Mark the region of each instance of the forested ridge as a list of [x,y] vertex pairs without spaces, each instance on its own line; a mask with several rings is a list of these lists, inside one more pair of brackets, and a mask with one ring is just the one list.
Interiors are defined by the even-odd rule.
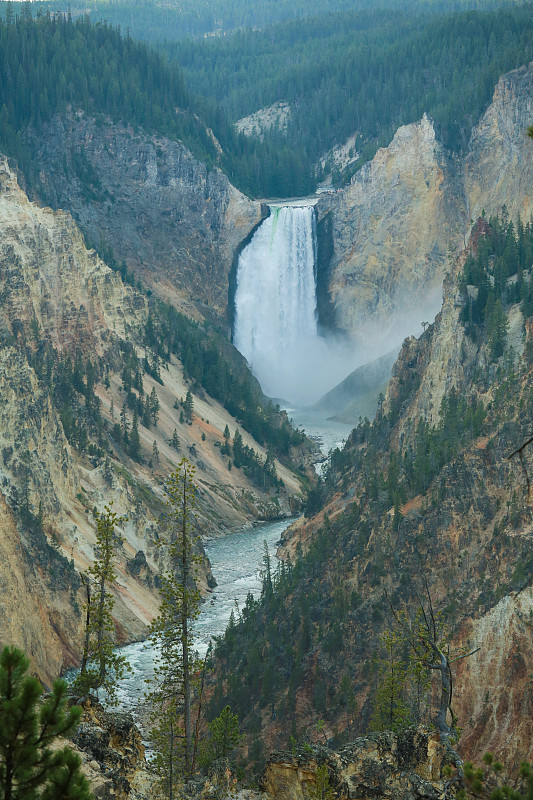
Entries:
[[[168,64],[164,56],[105,24],[94,24],[86,17],[74,21],[70,15],[49,15],[38,9],[39,16],[33,20],[27,3],[20,14],[15,15],[12,8],[5,21],[0,22],[0,45],[3,79],[0,83],[0,150],[16,159],[30,187],[32,183],[32,155],[25,133],[30,126],[37,132],[57,113],[63,113],[68,109],[81,110],[94,116],[105,115],[114,121],[141,128],[150,134],[156,134],[183,141],[195,156],[212,168],[220,165],[239,187],[250,194],[275,194],[276,182],[287,176],[295,176],[295,189],[304,193],[312,187],[312,175],[295,149],[277,148],[274,143],[251,141],[238,135],[212,102],[195,99],[186,89],[181,71],[176,64]],[[206,126],[212,127],[224,150],[222,157]],[[79,173],[90,169],[80,153]],[[91,174],[87,173],[87,183],[91,183]]]
[[0,25],[0,47],[3,77],[0,83],[0,146],[7,155],[15,156],[22,168],[31,171],[31,155],[25,143],[24,132],[29,125],[38,130],[56,113],[71,107],[93,114],[105,114],[116,120],[141,126],[149,132],[156,132],[180,139],[199,157],[211,164],[216,158],[216,150],[203,125],[196,116],[179,69],[167,67],[164,58],[106,25],[94,25],[86,18],[73,22],[70,16],[41,15],[33,21],[29,7],[25,6],[20,16],[14,17],[12,11]]
[[[74,0],[68,3],[63,0],[39,0],[42,7],[53,12],[66,12],[69,6],[74,17],[88,14],[93,22],[105,21],[114,26],[120,26],[125,33],[128,28],[134,38],[149,42],[172,41],[177,39],[201,37],[207,34],[218,35],[242,28],[262,28],[291,18],[303,18],[339,11],[373,9],[375,4],[369,0],[320,0],[311,5],[303,0],[266,0],[250,3],[246,0],[218,0],[211,2],[192,0],[175,0],[167,3],[159,0]],[[413,14],[495,8],[504,4],[498,0],[382,0],[379,7],[406,11]],[[4,13],[9,0],[1,0],[0,5],[0,16]],[[506,5],[520,5],[524,0],[507,0]]]
[[[443,397],[437,422],[407,416],[420,385],[426,360],[431,352],[432,327],[398,359],[395,387],[387,404],[380,403],[375,421],[364,420],[353,430],[343,450],[334,450],[325,480],[309,494],[306,513],[311,518],[303,539],[274,571],[265,557],[261,599],[248,598],[216,645],[216,675],[209,713],[216,714],[226,701],[245,719],[250,758],[261,770],[265,755],[265,727],[270,745],[285,748],[327,735],[333,746],[380,728],[380,699],[391,664],[401,677],[394,688],[403,716],[385,719],[384,728],[433,719],[432,697],[410,676],[405,643],[377,636],[381,632],[398,633],[391,607],[397,611],[418,604],[424,578],[438,598],[438,614],[452,636],[457,633],[463,620],[482,609],[492,608],[504,595],[525,587],[533,565],[528,537],[532,518],[531,506],[524,503],[525,486],[512,473],[509,457],[515,442],[526,441],[533,402],[532,341],[520,356],[505,344],[510,308],[531,319],[531,286],[532,226],[512,222],[506,215],[482,223],[479,243],[472,249],[457,280],[460,324],[466,335],[461,362],[468,391],[452,388]],[[461,519],[459,539],[454,541],[455,519]]]
[[[16,17],[11,9],[0,26],[3,79],[0,85],[0,149],[16,158],[31,188],[32,156],[24,133],[30,125],[37,133],[52,116],[71,108],[143,128],[146,132],[180,140],[210,167],[220,166],[236,186],[249,195],[266,197],[303,195],[312,191],[323,174],[315,168],[320,155],[358,131],[356,169],[372,156],[378,145],[387,145],[398,125],[418,120],[425,111],[434,119],[439,137],[450,150],[465,149],[472,128],[488,104],[499,75],[533,58],[533,13],[530,5],[505,10],[416,17],[394,11],[337,13],[207,42],[183,42],[165,46],[168,59],[107,25],[40,12],[35,21],[27,4]],[[232,120],[280,99],[289,100],[292,112],[286,132],[273,131],[262,139],[236,134]],[[211,127],[224,150],[221,156],[206,127]]]
[[264,136],[281,148],[297,148],[311,170],[324,152],[357,132],[358,167],[374,153],[377,145],[387,145],[398,126],[419,120],[425,112],[434,120],[438,137],[449,150],[457,151],[466,148],[472,128],[490,102],[494,88],[500,75],[533,59],[533,5],[521,8],[416,17],[394,11],[348,12],[279,25],[264,31],[241,31],[232,36],[200,43],[182,42],[167,46],[166,51],[182,65],[190,89],[199,96],[217,98],[232,121],[282,100],[290,103],[291,113],[287,128]]

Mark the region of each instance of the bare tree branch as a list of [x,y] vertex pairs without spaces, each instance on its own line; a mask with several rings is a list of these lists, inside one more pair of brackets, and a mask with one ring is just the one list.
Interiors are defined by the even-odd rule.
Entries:
[[525,464],[524,457],[524,451],[527,446],[533,442],[533,437],[531,437],[518,448],[507,457],[508,461],[518,454],[527,485],[527,496],[529,501],[531,487],[530,480],[527,468]]
[[477,648],[469,652],[458,656],[450,660],[449,663],[451,664],[462,659],[469,657],[477,652],[481,650],[481,647],[477,647]]

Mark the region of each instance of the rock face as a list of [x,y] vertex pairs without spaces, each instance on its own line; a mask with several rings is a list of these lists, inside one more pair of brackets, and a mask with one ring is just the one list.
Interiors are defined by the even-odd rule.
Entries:
[[388,148],[380,150],[371,162],[363,167],[347,189],[331,198],[327,196],[320,204],[332,204],[334,250],[329,287],[337,326],[362,340],[366,337],[387,339],[395,328],[409,332],[422,308],[439,310],[441,297],[440,292],[448,244],[456,239],[465,213],[459,206],[450,204],[450,198],[456,194],[450,182],[451,171],[447,166],[442,148],[436,141],[432,122],[425,116],[421,122],[400,128]]
[[92,119],[78,113],[55,118],[43,131],[38,140],[29,136],[35,155],[35,192],[54,207],[70,210],[90,244],[98,248],[104,242],[119,262],[125,261],[129,269],[163,296],[184,303],[192,299],[213,307],[223,315],[227,309],[228,281],[234,251],[261,218],[261,205],[251,201],[235,189],[217,168],[210,169],[195,159],[181,143],[133,132],[130,128]]
[[520,592],[515,592],[505,597],[483,615],[466,623],[463,629],[463,638],[481,649],[465,662],[458,665],[456,680],[456,699],[462,718],[469,721],[461,740],[461,747],[465,753],[474,753],[479,757],[487,751],[497,753],[504,763],[510,764],[531,758],[533,735],[533,701],[531,677],[531,666],[533,662],[533,650],[531,638],[531,620],[533,616],[533,589],[529,586]]
[[291,109],[289,104],[283,100],[268,107],[260,110],[246,117],[242,118],[235,123],[235,127],[239,133],[242,133],[247,136],[256,136],[262,139],[265,132],[271,131],[273,128],[282,131],[286,129],[291,115]]
[[465,160],[464,179],[469,219],[475,220],[485,211],[487,218],[500,212],[505,204],[511,220],[515,220],[520,216],[524,222],[528,222],[533,211],[533,151],[532,142],[526,134],[533,118],[533,62],[501,77],[496,87],[492,103],[472,134],[469,152]]
[[388,732],[357,739],[335,752],[323,747],[312,746],[306,751],[301,748],[294,753],[275,753],[269,758],[262,787],[269,800],[307,800],[317,784],[317,769],[324,764],[327,768],[328,782],[334,797],[343,800],[414,800],[418,798],[454,798],[456,793],[447,785],[450,779],[443,776],[443,769],[446,765],[445,750],[438,740],[438,736],[423,728],[411,728],[397,735]]
[[519,216],[527,223],[533,207],[533,148],[526,132],[533,118],[533,63],[502,76],[495,90],[493,102],[472,134],[469,150],[463,160],[447,158],[436,140],[432,122],[427,118],[399,129],[389,147],[379,150],[374,159],[357,173],[348,187],[334,195],[323,195],[319,201],[319,216],[331,216],[334,250],[330,266],[329,299],[333,307],[335,325],[355,338],[356,342],[399,341],[425,320],[431,321],[440,307],[442,279],[450,264],[448,252],[455,256],[465,245],[472,224],[485,210],[487,217],[500,212],[505,205],[513,221]]
[[[164,385],[148,374],[141,377],[145,394],[155,391],[159,402],[159,424],[139,425],[141,460],[134,462],[110,435],[123,405],[130,428],[133,415],[125,404],[122,377],[125,352],[144,357],[143,332],[148,313],[147,297],[127,285],[85,243],[70,214],[30,203],[5,159],[0,157],[0,360],[0,515],[3,533],[0,541],[0,643],[22,646],[39,676],[47,686],[64,669],[76,665],[81,652],[84,598],[78,572],[87,570],[94,560],[95,521],[92,511],[113,502],[115,511],[129,518],[121,529],[125,542],[117,557],[114,616],[116,640],[121,643],[141,638],[157,610],[158,598],[155,577],[162,564],[153,543],[163,502],[162,483],[186,453],[198,469],[200,531],[223,533],[259,518],[278,518],[295,512],[300,504],[298,482],[289,470],[278,464],[278,473],[288,488],[273,497],[253,487],[241,469],[230,472],[220,451],[226,424],[233,432],[238,424],[223,407],[196,387],[192,425],[181,425],[179,398],[185,396],[188,388],[180,361],[174,356],[164,371]],[[79,448],[66,438],[66,422],[73,407],[87,408],[83,376],[78,390],[58,391],[62,365],[70,370],[78,357],[96,364],[93,403],[98,404],[102,446]],[[266,452],[243,430],[243,441],[266,458]],[[206,562],[200,576],[204,591],[213,580]],[[171,443],[174,430],[178,428],[180,451]],[[157,462],[150,464],[152,453],[158,452]]]
[[148,770],[145,758],[145,750],[140,733],[127,713],[107,713],[96,700],[90,698],[82,703],[83,713],[82,720],[69,745],[77,751],[82,761],[82,768],[90,784],[93,796],[99,800],[127,800],[144,800],[152,796],[155,788],[156,775]]
[[[87,474],[65,437],[60,417],[48,391],[44,390],[28,357],[26,342],[34,337],[46,339],[60,353],[72,353],[78,346],[95,356],[109,346],[110,335],[128,337],[143,319],[145,300],[130,289],[91,252],[86,250],[82,237],[68,214],[38,208],[27,201],[5,159],[0,159],[0,294],[3,299],[1,310],[0,385],[3,400],[0,412],[0,477],[5,536],[1,540],[3,590],[0,595],[0,642],[23,646],[44,683],[49,683],[62,669],[76,662],[81,632],[79,578],[73,564],[85,569],[94,538],[84,507],[77,498],[88,489]],[[145,624],[124,606],[118,616],[130,636],[139,635]],[[120,497],[123,488],[118,480],[116,498]],[[102,493],[92,498],[100,505]]]
[[140,294],[125,286],[119,276],[111,271],[92,250],[87,250],[83,237],[69,213],[39,207],[29,202],[4,158],[0,162],[0,217],[2,224],[0,244],[0,290],[2,298],[0,317],[4,339],[25,334],[41,334],[60,352],[78,347],[94,354],[107,349],[110,332],[123,339],[134,335],[147,316],[146,301]]

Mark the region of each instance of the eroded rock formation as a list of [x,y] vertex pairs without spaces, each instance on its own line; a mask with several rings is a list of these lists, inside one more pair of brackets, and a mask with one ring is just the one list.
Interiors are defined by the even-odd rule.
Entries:
[[458,253],[465,246],[472,225],[483,212],[489,217],[506,207],[511,219],[529,221],[533,205],[533,164],[531,140],[526,135],[533,116],[533,63],[502,76],[496,88],[492,103],[472,133],[469,150],[464,158],[446,156],[436,138],[432,122],[425,116],[420,122],[400,128],[389,146],[383,149],[355,175],[348,187],[334,195],[322,196],[319,201],[319,216],[330,216],[334,245],[329,271],[328,299],[333,308],[334,324],[361,344],[398,341],[408,333],[413,333],[423,320],[431,321],[440,307],[442,280]]
[[[76,426],[73,406],[87,407],[87,403],[97,404],[102,436],[110,436],[123,406],[127,425],[132,426],[132,411],[126,405],[122,379],[125,352],[145,356],[143,332],[148,313],[148,298],[125,284],[85,243],[70,214],[29,203],[6,159],[0,158],[0,353],[0,509],[4,534],[0,539],[0,644],[15,644],[25,649],[34,669],[48,686],[60,671],[75,664],[81,651],[83,597],[78,572],[87,570],[94,558],[95,522],[92,510],[113,502],[115,511],[128,517],[121,529],[126,541],[118,556],[115,615],[115,638],[121,643],[143,637],[159,603],[155,579],[161,560],[153,544],[163,500],[162,482],[185,454],[198,468],[200,513],[198,521],[200,532],[221,533],[258,518],[276,518],[296,511],[300,503],[299,481],[279,462],[276,469],[287,487],[274,497],[252,485],[242,470],[230,471],[220,451],[226,424],[234,432],[239,423],[200,388],[195,388],[193,425],[181,425],[179,399],[185,397],[188,387],[180,361],[173,355],[161,382],[146,372],[142,378],[144,393],[156,392],[159,405],[159,424],[139,425],[141,458],[134,462],[116,437],[107,440],[107,452],[95,444],[81,448],[66,437]],[[78,357],[81,364],[92,358],[94,383],[88,396],[84,376],[78,376],[78,391],[61,382],[62,364],[68,377]],[[266,458],[266,452],[242,429],[243,442]],[[200,577],[204,591],[211,579],[207,562]],[[179,452],[171,442],[175,428],[179,429]]]
[[[388,732],[358,739],[336,751],[317,746],[299,749],[293,753],[283,752],[272,754],[269,758],[262,786],[268,800],[307,800],[317,785],[317,770],[322,766],[327,768],[327,783],[338,800],[414,800],[422,797],[435,800],[455,797],[455,791],[449,786],[450,778],[443,773],[447,763],[445,750],[438,739],[438,735],[426,729],[411,728],[397,735]],[[326,775],[323,771],[322,784]],[[324,792],[323,784],[319,790]]]
[[224,316],[228,297],[228,281],[234,252],[261,218],[261,205],[251,201],[234,188],[223,173],[200,162],[179,142],[135,132],[130,128],[85,116],[81,113],[57,116],[31,144],[35,154],[35,192],[53,207],[69,209],[91,246],[110,248],[118,262],[125,261],[128,268],[162,296],[187,306],[191,299],[210,306]]

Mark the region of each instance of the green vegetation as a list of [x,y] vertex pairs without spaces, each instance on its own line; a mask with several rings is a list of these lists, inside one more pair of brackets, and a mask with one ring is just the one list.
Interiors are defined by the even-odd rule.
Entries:
[[[373,425],[365,419],[350,435],[352,446],[364,448],[364,486],[370,501],[376,503],[378,509],[384,510],[426,491],[445,464],[450,462],[464,447],[481,435],[485,414],[484,404],[476,398],[468,399],[453,389],[442,399],[439,422],[433,427],[423,418],[419,418],[412,442],[406,448],[403,454],[388,450],[384,465],[382,449],[396,421],[394,409],[387,415],[381,415]],[[332,453],[328,483],[330,487],[334,485],[338,476],[352,470],[353,466],[351,449],[337,450]]]
[[385,631],[380,637],[383,653],[380,662],[380,675],[374,699],[374,706],[370,723],[371,730],[376,731],[390,730],[396,732],[403,729],[413,722],[407,698],[410,677],[409,672],[409,664],[405,662],[405,643],[397,631]]
[[[167,63],[164,57],[104,24],[93,25],[86,17],[72,21],[70,15],[52,16],[45,14],[32,21],[30,5],[26,4],[20,16],[6,15],[6,22],[0,22],[0,50],[3,54],[3,67],[6,78],[0,84],[0,151],[16,159],[30,189],[34,184],[32,153],[28,128],[38,135],[55,114],[74,108],[96,116],[105,115],[115,122],[141,127],[148,133],[181,140],[195,156],[211,167],[220,166],[249,193],[263,194],[273,169],[277,176],[304,170],[302,159],[297,152],[279,151],[270,143],[250,142],[237,134],[213,104],[193,100],[185,88],[181,70],[176,65]],[[73,165],[89,196],[99,188],[96,175],[81,150],[73,154]],[[224,150],[224,156],[220,156],[206,125],[212,127]],[[295,187],[304,192],[312,176],[307,173],[302,184]],[[128,280],[128,269],[123,265],[119,269]]]
[[312,800],[334,800],[336,792],[330,784],[329,773],[328,768],[326,764],[322,764],[317,767],[315,784],[309,789],[309,795]]
[[208,726],[208,735],[203,744],[203,752],[201,761],[204,768],[208,766],[219,758],[226,759],[231,756],[241,743],[243,738],[239,731],[239,721],[237,715],[232,713],[230,706],[226,705],[222,710],[219,716],[212,720]]
[[[185,377],[193,386],[201,386],[212,397],[220,402],[255,439],[259,444],[267,446],[279,457],[288,456],[291,447],[301,445],[305,440],[305,435],[292,427],[287,418],[264,397],[257,382],[222,333],[208,323],[196,323],[169,305],[159,301],[151,300],[151,310],[145,329],[145,342],[154,354],[155,358],[163,362],[168,361],[172,353],[176,354],[183,364]],[[192,417],[192,395],[190,413]]]
[[[297,194],[297,190],[290,191],[291,181],[297,186],[310,174],[312,186],[314,165],[334,144],[341,144],[356,132],[358,136],[355,148],[360,154],[355,169],[372,157],[377,147],[388,144],[397,126],[418,121],[425,111],[435,122],[438,139],[454,152],[465,148],[472,128],[491,100],[494,87],[501,74],[528,62],[533,57],[531,5],[489,12],[476,11],[432,16],[408,14],[385,10],[353,11],[290,22],[262,31],[240,31],[233,36],[201,42],[184,42],[166,45],[166,50],[183,68],[190,90],[201,97],[217,100],[233,121],[283,99],[291,105],[291,116],[286,131],[266,133],[263,147],[274,146],[274,152],[298,151],[301,173],[293,165],[286,184],[282,175],[275,174],[262,186],[263,196]],[[229,173],[239,185],[257,191],[245,169],[261,156],[260,152],[243,158],[237,170]]]
[[[175,0],[171,3],[152,1],[148,3],[137,0],[72,0],[67,4],[61,0],[42,0],[43,7],[47,10],[65,12],[69,7],[74,15],[89,14],[93,22],[106,21],[114,26],[119,25],[123,31],[129,30],[134,38],[154,42],[228,32],[234,29],[263,27],[286,19],[309,16],[310,10],[309,4],[303,0],[264,0],[252,4],[244,0],[218,0],[208,3],[199,3],[195,0]],[[469,8],[493,8],[504,4],[499,0],[383,0],[380,7],[400,9],[413,14],[430,13],[447,10],[463,10]],[[373,8],[372,0],[321,0],[312,4],[312,14],[316,15],[343,10]],[[0,14],[4,16],[10,2],[1,2]],[[512,0],[505,5],[520,4]]]
[[[164,48],[171,61],[104,24],[93,25],[87,18],[52,17],[39,4],[39,17],[33,21],[27,4],[16,17],[12,9],[0,25],[0,46],[6,78],[0,86],[0,150],[17,160],[30,188],[35,185],[29,129],[38,135],[55,114],[71,108],[144,129],[148,133],[179,139],[210,168],[220,166],[240,189],[253,196],[291,196],[309,193],[332,163],[316,172],[317,160],[330,148],[357,132],[359,158],[344,179],[373,155],[378,146],[388,143],[398,125],[418,120],[426,111],[435,121],[439,138],[452,150],[464,149],[472,127],[489,102],[499,75],[533,58],[533,18],[530,5],[491,12],[472,11],[462,14],[412,15],[397,11],[345,11],[284,24],[264,31],[241,31],[233,36],[199,42],[167,43]],[[286,132],[273,131],[262,139],[237,135],[231,123],[239,117],[280,100],[287,100],[293,109]],[[72,164],[89,194],[98,191],[97,178],[83,151],[72,153]],[[224,152],[220,155],[206,126],[213,130]],[[134,281],[124,264],[117,267],[128,281]]]
[[216,157],[214,146],[203,125],[195,116],[179,70],[166,66],[164,58],[105,25],[92,25],[86,18],[73,22],[66,16],[55,17],[43,16],[33,21],[26,5],[20,16],[0,24],[0,50],[3,54],[5,78],[0,85],[0,148],[9,155],[16,157],[26,175],[31,177],[31,154],[24,140],[24,131],[30,124],[37,132],[58,112],[65,111],[69,104],[90,114],[107,114],[114,120],[142,126],[147,132],[155,132],[180,139],[199,157],[212,164]]
[[484,797],[490,800],[533,800],[533,771],[530,764],[522,762],[518,770],[511,774],[500,761],[496,760],[491,752],[484,753],[482,767],[474,767],[471,762],[465,762],[464,768],[466,783],[466,788],[461,788],[457,794],[458,800],[466,800],[471,797]]
[[233,466],[237,468],[242,468],[244,472],[251,482],[264,490],[269,487],[273,487],[277,488],[283,486],[283,482],[277,477],[273,454],[268,452],[264,463],[254,449],[244,444],[240,432],[236,429],[233,441],[233,447],[229,443],[229,439],[225,439],[225,443],[221,449],[223,453],[233,457]]
[[492,359],[496,360],[503,354],[507,333],[506,310],[515,303],[521,303],[525,318],[533,316],[533,283],[531,270],[533,263],[533,227],[531,222],[524,226],[519,219],[515,226],[505,213],[499,218],[493,218],[485,225],[477,243],[476,252],[466,259],[460,286],[466,302],[460,317],[469,336],[476,342],[486,337]]
[[38,679],[26,675],[30,663],[21,651],[12,647],[5,647],[0,656],[0,800],[90,800],[91,796],[88,783],[81,770],[81,759],[68,746],[58,749],[55,740],[72,732],[80,721],[81,707],[66,708],[67,684],[63,681],[55,681],[51,694],[41,702],[42,689]]
[[89,569],[89,574],[94,582],[96,593],[91,593],[89,575],[82,576],[87,591],[85,639],[81,667],[74,685],[74,690],[85,695],[89,690],[103,688],[109,703],[116,703],[116,695],[117,683],[130,668],[125,658],[116,651],[115,628],[112,614],[115,600],[108,589],[116,580],[115,562],[117,550],[124,543],[116,528],[127,520],[119,516],[107,505],[103,512],[95,512],[96,524],[96,542],[94,563]]
[[161,603],[159,613],[151,624],[150,637],[159,655],[156,660],[155,676],[147,698],[152,707],[150,736],[156,750],[155,764],[165,796],[171,800],[182,780],[190,777],[194,773],[193,738],[193,726],[191,718],[191,707],[193,696],[193,676],[199,666],[194,659],[192,625],[199,613],[201,598],[196,586],[199,557],[195,550],[194,520],[197,501],[194,479],[195,469],[187,459],[182,459],[174,472],[170,474],[165,484],[167,499],[163,516],[163,528],[155,544],[167,555],[168,567],[159,574]]
[[107,447],[99,399],[95,393],[95,387],[98,381],[107,382],[109,378],[109,368],[102,359],[96,358],[92,360],[81,355],[81,351],[77,351],[73,361],[69,353],[60,354],[50,343],[44,340],[39,333],[34,351],[28,348],[29,361],[40,381],[42,388],[50,392],[53,403],[59,412],[65,436],[76,449],[91,456],[101,456]]

